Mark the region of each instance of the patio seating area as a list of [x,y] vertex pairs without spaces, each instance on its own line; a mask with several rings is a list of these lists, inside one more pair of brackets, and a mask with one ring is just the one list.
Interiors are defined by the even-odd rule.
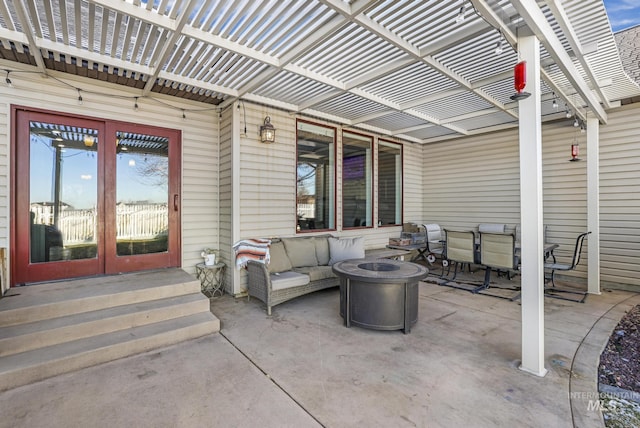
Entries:
[[[596,398],[598,357],[610,334],[624,312],[640,302],[640,295],[622,291],[605,291],[602,295],[589,297],[584,304],[551,299],[545,300],[545,365],[549,372],[544,379],[519,370],[521,324],[519,304],[421,281],[419,317],[409,336],[397,331],[374,331],[356,327],[345,328],[339,313],[339,289],[325,289],[276,306],[271,317],[266,315],[261,301],[225,296],[211,300],[211,310],[223,322],[220,334],[63,375],[5,392],[0,407],[5,422],[15,426],[63,426],[71,414],[77,426],[135,425],[142,426],[258,426],[267,427],[348,426],[517,426],[540,427],[601,426],[601,414],[588,408],[588,400]],[[459,280],[469,273],[459,273]]]
[[[0,357],[17,364],[0,384],[0,428],[73,426],[228,427],[603,427],[598,392],[598,359],[621,316],[640,303],[640,122],[640,4],[635,28],[614,29],[609,0],[279,0],[90,0],[84,1],[0,0],[0,167],[1,171],[0,303],[36,296],[0,320]],[[121,275],[158,275],[147,283]],[[52,290],[70,297],[61,304]]]

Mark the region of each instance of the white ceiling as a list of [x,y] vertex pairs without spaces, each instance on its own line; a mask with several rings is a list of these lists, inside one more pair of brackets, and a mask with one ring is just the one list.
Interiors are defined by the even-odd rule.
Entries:
[[[28,63],[44,74],[53,69],[97,78],[106,72],[114,82],[139,88],[141,97],[161,92],[225,106],[240,98],[417,142],[424,143],[518,126],[518,105],[509,98],[513,93],[513,66],[519,61],[515,47],[518,33],[528,27],[542,40],[542,120],[565,118],[565,107],[582,119],[588,110],[606,123],[606,112],[620,100],[640,95],[640,89],[624,73],[602,0],[353,0],[265,0],[251,1],[175,0],[0,0],[0,59]],[[558,101],[558,109],[552,107],[554,96]],[[462,7],[464,20],[457,19]],[[498,42],[504,49],[496,54]]]

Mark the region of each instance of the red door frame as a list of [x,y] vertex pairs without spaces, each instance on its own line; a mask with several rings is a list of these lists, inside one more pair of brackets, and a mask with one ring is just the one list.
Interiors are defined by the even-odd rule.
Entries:
[[[10,175],[11,179],[10,194],[10,251],[11,287],[18,284],[95,275],[138,271],[156,268],[181,266],[181,254],[180,194],[181,188],[181,131],[171,129],[61,113],[48,110],[11,105],[11,150]],[[29,120],[85,127],[97,129],[104,142],[98,146],[98,159],[105,159],[98,163],[98,199],[97,203],[98,217],[98,257],[91,259],[70,260],[42,263],[30,263],[29,239],[29,222],[27,216],[16,215],[20,209],[29,211],[29,176],[21,176],[29,172],[29,150],[19,152],[18,143],[26,131],[29,142]],[[149,254],[117,257],[116,251],[115,210],[106,207],[115,207],[115,173],[106,175],[106,171],[115,171],[115,130],[160,135],[170,139],[169,162],[170,177],[169,182],[169,247],[166,253]]]
[[112,274],[152,269],[162,267],[173,267],[180,266],[180,241],[181,237],[180,218],[180,172],[169,174],[169,198],[168,202],[169,230],[168,252],[162,253],[154,253],[129,256],[116,256],[116,215],[115,210],[116,202],[115,183],[116,175],[116,151],[115,136],[117,131],[152,135],[169,138],[169,171],[180,171],[181,157],[179,146],[181,131],[172,129],[114,121],[106,122],[107,150],[105,158],[106,170],[112,172],[107,188],[114,190],[105,193],[105,206],[115,209],[107,209],[105,213],[105,242],[106,246],[105,273]]

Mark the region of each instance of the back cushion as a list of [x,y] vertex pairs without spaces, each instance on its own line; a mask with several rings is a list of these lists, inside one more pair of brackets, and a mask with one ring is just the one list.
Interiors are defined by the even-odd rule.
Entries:
[[339,261],[351,259],[359,259],[365,257],[364,244],[364,237],[342,238],[328,237],[330,257],[329,265],[332,265]]
[[330,256],[329,248],[328,237],[319,237],[314,237],[315,243],[316,254],[318,265],[322,265],[325,266],[329,264]]
[[316,266],[318,265],[316,254],[315,238],[282,238],[289,258],[293,267]]
[[505,231],[506,226],[507,225],[503,224],[487,223],[489,224],[479,224],[478,229],[479,232],[486,233],[504,233]]
[[279,241],[277,242],[273,242],[270,247],[270,262],[268,266],[268,271],[271,273],[278,273],[291,270],[293,266],[286,252],[283,242]]
[[442,240],[442,235],[440,226],[437,224],[424,224],[423,227],[425,228],[427,235],[427,240],[431,242],[434,242]]

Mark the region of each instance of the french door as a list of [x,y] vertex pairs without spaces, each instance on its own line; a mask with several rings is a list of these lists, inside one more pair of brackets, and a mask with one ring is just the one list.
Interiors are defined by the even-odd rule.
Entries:
[[12,239],[14,251],[12,258],[12,285],[76,277],[127,272],[180,265],[180,131],[121,122],[64,116],[14,108],[15,121],[13,174]]

